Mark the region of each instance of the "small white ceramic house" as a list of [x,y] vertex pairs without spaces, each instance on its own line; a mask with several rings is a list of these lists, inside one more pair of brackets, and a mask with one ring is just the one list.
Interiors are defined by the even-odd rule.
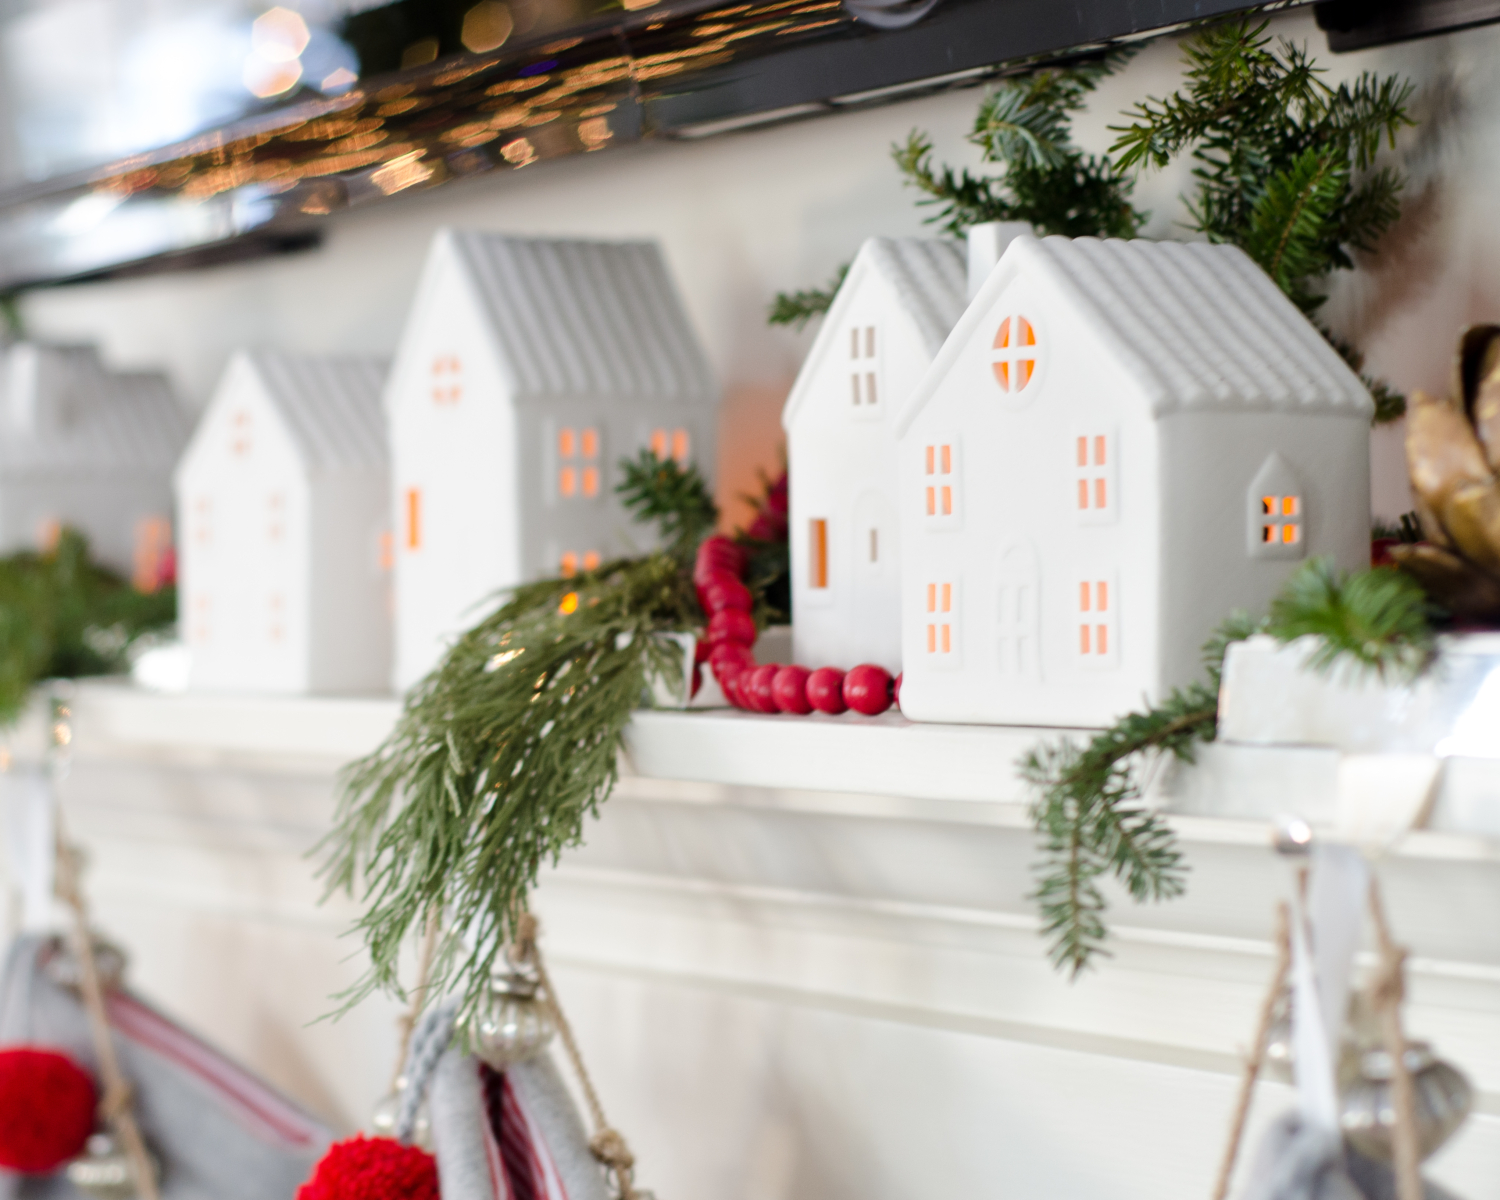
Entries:
[[179,601],[181,635],[191,652],[190,688],[287,694],[384,692],[390,684],[391,630],[388,439],[381,394],[387,367],[378,359],[306,357],[260,350],[233,355],[177,469],[175,481],[181,535]]
[[897,511],[895,418],[902,400],[910,395],[965,308],[965,257],[959,245],[928,239],[871,238],[863,244],[825,317],[784,408],[789,473],[794,660],[813,668],[875,662],[894,673],[900,670],[900,547]]
[[1201,675],[1200,647],[1231,609],[1262,613],[1291,571],[1309,556],[1331,555],[1344,570],[1369,564],[1369,395],[1320,334],[1239,249],[1220,245],[1023,237],[1011,244],[899,415],[903,598],[903,712],[923,721],[1098,725]]
[[534,239],[444,230],[434,241],[390,376],[385,399],[391,421],[397,618],[394,685],[403,690],[429,672],[450,640],[479,619],[500,590],[530,580],[588,569],[611,556],[644,548],[650,531],[633,522],[616,495],[620,461],[647,447],[713,475],[718,389],[655,243]]
[[120,373],[107,370],[92,348],[19,343],[6,349],[0,362],[0,554],[50,547],[64,525],[87,535],[94,558],[150,591],[162,581],[172,550],[170,475],[188,434],[189,420],[164,376],[152,373]]

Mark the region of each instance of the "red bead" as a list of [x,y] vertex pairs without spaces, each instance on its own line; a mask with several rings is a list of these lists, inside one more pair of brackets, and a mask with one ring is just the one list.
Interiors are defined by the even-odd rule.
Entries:
[[744,706],[739,689],[739,682],[747,673],[739,669],[716,675],[720,688],[729,704],[736,708],[743,708]]
[[737,576],[723,570],[714,569],[698,587],[698,595],[703,608],[711,617],[719,612],[731,609],[749,612],[752,607],[752,598],[749,591]]
[[713,614],[709,622],[706,638],[712,644],[729,643],[750,646],[754,645],[758,634],[754,620],[748,612],[737,609],[724,609]]
[[896,675],[893,687],[893,701],[895,706],[899,712],[902,682],[904,678],[904,671]]
[[37,1174],[50,1172],[81,1152],[95,1124],[96,1093],[92,1078],[68,1056],[55,1051],[15,1046],[0,1052],[0,1166],[12,1171]]
[[749,709],[766,714],[774,714],[780,711],[774,695],[774,679],[780,668],[777,664],[765,664],[748,673],[748,678],[741,686]]
[[745,563],[744,553],[731,539],[721,536],[716,536],[705,540],[699,547],[695,559],[693,577],[695,583],[701,584],[707,581],[708,574],[716,570],[722,570],[738,578],[743,574]]
[[811,673],[807,668],[795,665],[781,666],[773,678],[773,695],[780,711],[805,716],[813,710],[807,698],[807,681]]
[[806,696],[811,707],[826,714],[837,715],[847,711],[847,706],[843,694],[844,673],[836,668],[824,667],[813,671],[806,681]]
[[843,682],[843,698],[850,708],[864,715],[878,715],[890,708],[893,698],[893,681],[891,675],[881,666],[870,664],[862,664],[851,669],[845,676]]
[[711,648],[709,662],[716,677],[721,678],[727,673],[734,673],[755,666],[754,653],[747,647],[733,643],[720,643]]

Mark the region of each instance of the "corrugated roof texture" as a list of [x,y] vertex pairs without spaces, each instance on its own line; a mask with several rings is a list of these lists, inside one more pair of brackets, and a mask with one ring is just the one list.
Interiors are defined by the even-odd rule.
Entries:
[[926,345],[929,357],[934,357],[961,316],[967,304],[966,258],[963,249],[954,243],[929,239],[905,238],[870,238],[860,252],[869,255],[873,267],[889,282],[912,317]]
[[294,355],[271,350],[245,351],[247,362],[264,384],[269,398],[281,414],[308,467],[321,468],[383,467],[389,462],[387,423],[381,397],[389,363],[374,357],[330,357]]
[[[31,408],[39,416],[28,421],[7,420],[0,430],[0,471],[15,474],[54,471],[135,471],[168,474],[185,446],[191,424],[165,377],[154,373],[111,373],[100,366],[92,352],[70,347],[25,346],[24,353],[60,370],[6,371],[6,404]],[[12,395],[11,388],[36,388],[47,394],[30,397]]]
[[450,236],[484,303],[518,399],[623,398],[682,402],[715,402],[719,390],[673,285],[657,243],[530,239],[472,232],[454,232]]
[[1035,269],[1050,273],[1100,322],[1152,395],[1157,414],[1188,408],[1278,410],[1315,408],[1369,416],[1374,408],[1365,387],[1314,326],[1243,251],[1233,246],[1196,243],[1019,237],[1006,253],[1020,271]]

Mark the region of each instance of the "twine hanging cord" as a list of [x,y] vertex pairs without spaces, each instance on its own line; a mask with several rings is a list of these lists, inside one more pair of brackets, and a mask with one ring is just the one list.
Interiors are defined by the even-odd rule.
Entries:
[[537,941],[538,921],[529,911],[524,911],[515,919],[516,938],[513,951],[515,962],[530,965],[537,975],[540,991],[578,1081],[589,1111],[594,1133],[590,1140],[590,1150],[612,1176],[621,1200],[635,1200],[645,1194],[635,1188],[633,1180],[634,1156],[622,1134],[609,1125],[593,1083],[585,1067],[573,1032],[559,1004]]

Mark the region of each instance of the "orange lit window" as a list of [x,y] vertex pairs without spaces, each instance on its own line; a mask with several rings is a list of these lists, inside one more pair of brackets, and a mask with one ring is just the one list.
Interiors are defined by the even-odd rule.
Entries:
[[590,550],[581,553],[574,551],[568,551],[563,553],[560,558],[560,574],[565,578],[575,575],[579,570],[590,571],[596,570],[600,564],[601,557],[598,551]]
[[172,580],[175,569],[172,552],[172,534],[170,522],[164,517],[153,516],[140,519],[135,527],[133,584],[138,591],[151,594]]
[[231,450],[237,456],[243,456],[249,453],[252,446],[251,427],[251,417],[248,411],[240,410],[231,417]]
[[583,570],[590,571],[596,570],[600,566],[601,558],[599,552],[590,550],[584,553],[582,560]]
[[924,446],[923,454],[924,476],[924,508],[927,516],[934,519],[951,518],[956,514],[958,495],[958,457],[954,442],[940,442]]
[[1263,544],[1275,544],[1292,546],[1301,544],[1303,506],[1300,496],[1292,494],[1282,495],[1266,495],[1261,497],[1261,540]]
[[689,431],[685,428],[657,428],[652,431],[649,440],[649,445],[654,456],[659,459],[671,458],[680,464],[685,464],[689,459],[691,444]]
[[1110,656],[1115,637],[1117,599],[1109,581],[1095,578],[1081,580],[1078,585],[1077,643],[1080,656],[1087,660],[1097,661]]
[[814,518],[809,521],[809,587],[816,589],[823,589],[828,587],[828,539],[827,520],[822,518]]
[[938,656],[951,655],[955,648],[953,625],[955,619],[955,588],[951,582],[929,582],[925,589],[926,626],[925,631],[926,653]]
[[430,368],[431,382],[431,398],[436,405],[458,404],[463,392],[461,361],[456,354],[439,354],[434,357]]
[[1006,316],[1001,322],[992,341],[992,372],[1002,391],[1008,393],[1019,393],[1029,385],[1034,375],[1037,357],[1037,341],[1033,324],[1024,315]]
[[562,554],[560,564],[560,573],[565,578],[570,577],[577,573],[579,564],[578,554],[570,551]]
[[556,441],[558,462],[556,482],[558,495],[564,499],[577,497],[596,498],[601,491],[601,475],[598,463],[601,456],[601,434],[597,427],[590,426],[581,428],[565,427],[558,429]]
[[1081,518],[1090,522],[1113,517],[1115,498],[1115,439],[1112,433],[1090,431],[1074,433],[1070,456],[1075,475],[1076,514]]
[[417,488],[409,488],[406,492],[406,516],[407,520],[406,545],[409,550],[418,550],[421,545],[421,490]]

